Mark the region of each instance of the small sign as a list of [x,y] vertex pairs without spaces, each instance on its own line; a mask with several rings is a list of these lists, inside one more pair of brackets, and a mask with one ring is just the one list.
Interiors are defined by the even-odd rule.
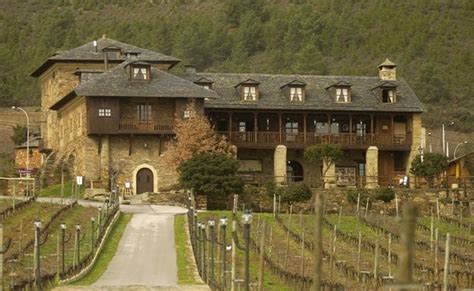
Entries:
[[125,187],[126,189],[130,189],[131,187],[131,183],[129,182],[125,182]]
[[84,180],[83,178],[85,177],[81,176],[76,176],[76,182],[78,186],[79,186],[83,185],[83,180]]
[[32,173],[32,170],[30,169],[26,170],[28,169],[18,169],[18,173],[21,174],[25,174]]

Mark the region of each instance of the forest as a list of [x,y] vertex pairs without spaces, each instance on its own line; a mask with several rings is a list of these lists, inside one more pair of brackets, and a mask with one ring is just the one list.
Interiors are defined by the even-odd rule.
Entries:
[[438,126],[443,122],[454,121],[456,130],[469,132],[474,130],[474,75],[471,70],[474,63],[474,1],[467,0],[235,0],[3,0],[0,11],[0,106],[41,104],[38,81],[28,75],[56,51],[70,49],[104,35],[108,37],[177,57],[184,61],[173,70],[180,72],[186,64],[193,64],[203,71],[351,75],[377,75],[377,65],[388,57],[397,64],[398,75],[407,80],[427,108],[424,120],[426,126]]

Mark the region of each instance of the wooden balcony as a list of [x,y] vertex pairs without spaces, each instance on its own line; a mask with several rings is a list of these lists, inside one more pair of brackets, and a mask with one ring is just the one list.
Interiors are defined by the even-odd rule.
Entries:
[[135,120],[120,120],[119,125],[119,133],[138,134],[174,134],[173,128],[173,123],[168,123],[149,121],[144,122]]
[[344,149],[366,149],[370,146],[376,146],[382,149],[409,150],[412,142],[411,133],[397,135],[383,134],[369,134],[359,135],[355,133],[325,134],[316,134],[312,132],[300,133],[258,132],[219,132],[226,136],[231,143],[239,147],[248,148],[273,148],[280,144],[286,145],[289,148],[304,148],[312,145],[324,143],[340,144]]

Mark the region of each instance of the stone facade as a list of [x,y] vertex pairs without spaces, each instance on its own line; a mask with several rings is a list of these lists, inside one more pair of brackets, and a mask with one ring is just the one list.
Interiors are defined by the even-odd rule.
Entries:
[[[30,148],[29,164],[29,168],[34,170],[35,169],[39,169],[41,166],[43,162],[43,155],[38,151],[40,150],[36,147],[34,148]],[[25,169],[27,166],[27,151],[26,147],[24,148],[17,148],[15,152],[15,165],[17,169],[21,169],[19,168]]]

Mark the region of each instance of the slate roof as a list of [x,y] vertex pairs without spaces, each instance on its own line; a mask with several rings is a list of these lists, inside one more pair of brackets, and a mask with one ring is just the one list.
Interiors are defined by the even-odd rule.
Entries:
[[[29,148],[38,148],[40,144],[41,138],[42,137],[35,137],[30,136],[29,143]],[[18,148],[16,149],[27,148],[27,143],[26,141],[21,144],[15,147]]]
[[108,54],[108,62],[122,62],[126,60],[126,53],[138,53],[138,59],[142,61],[153,63],[170,63],[174,65],[180,62],[180,59],[142,48],[107,38],[102,38],[97,40],[97,52],[93,45],[93,41],[83,45],[64,52],[59,52],[49,58],[30,75],[34,77],[38,77],[52,65],[56,62],[61,61],[68,62],[66,61],[83,62],[87,61],[90,62],[104,62],[104,55],[103,50],[108,48],[111,50],[120,48],[121,53],[118,59],[116,54]]
[[150,81],[131,81],[129,78],[129,65],[135,62],[123,62],[123,63],[101,74],[91,73],[84,76],[83,81],[70,93],[54,104],[50,109],[57,110],[76,96],[111,97],[157,97],[180,98],[190,97],[193,98],[219,98],[215,91],[207,89],[177,76],[158,69],[151,66],[151,77]]
[[[196,74],[182,76],[192,81],[202,78],[207,78],[213,80],[213,89],[220,97],[213,100],[207,100],[205,104],[206,108],[239,109],[264,109],[287,110],[353,111],[378,112],[424,112],[424,107],[406,81],[400,77],[396,82],[397,102],[390,104],[381,102],[373,89],[387,82],[375,77],[353,76],[329,76],[307,75],[289,75],[255,74],[211,73],[196,73]],[[341,81],[352,84],[352,103],[337,103],[326,88]],[[241,100],[238,89],[233,86],[249,79],[259,82],[259,101],[245,101]],[[294,80],[298,80],[307,84],[305,88],[305,102],[291,102],[281,87]]]

